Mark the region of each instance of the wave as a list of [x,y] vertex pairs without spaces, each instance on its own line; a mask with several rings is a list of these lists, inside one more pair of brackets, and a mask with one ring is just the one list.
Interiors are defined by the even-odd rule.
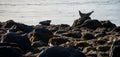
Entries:
[[81,5],[90,4],[94,4],[98,5],[96,4],[101,5],[107,5],[116,4],[120,4],[120,0],[112,0],[108,1],[91,1],[81,2],[77,1],[71,2],[49,2],[45,3],[47,2],[44,2],[40,3],[42,2],[38,3],[22,3],[24,4],[20,3],[0,3],[0,6],[18,6],[31,5],[36,5],[41,6],[39,5],[43,6],[42,5],[44,6],[49,5]]

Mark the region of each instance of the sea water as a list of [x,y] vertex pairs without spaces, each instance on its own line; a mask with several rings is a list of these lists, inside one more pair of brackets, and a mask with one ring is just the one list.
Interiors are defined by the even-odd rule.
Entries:
[[120,24],[120,0],[0,0],[0,21],[2,21],[3,22],[8,20],[11,19],[17,22],[23,23],[29,25],[37,25],[40,21],[47,20],[52,20],[52,24],[67,24],[72,25],[74,20],[78,19],[80,17],[78,12],[79,10],[84,13],[85,13],[89,12],[94,11],[94,12],[91,16],[92,19],[103,20],[109,20],[113,23],[115,23],[118,27]]

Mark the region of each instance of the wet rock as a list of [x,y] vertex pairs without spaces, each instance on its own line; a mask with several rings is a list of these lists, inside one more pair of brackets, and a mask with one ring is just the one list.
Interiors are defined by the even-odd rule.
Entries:
[[63,31],[59,30],[53,33],[56,35],[57,34],[62,34],[66,32],[67,31]]
[[87,13],[81,13],[81,11],[79,11],[79,14],[81,18],[78,19],[74,21],[72,27],[79,26],[86,20],[91,19],[91,17],[89,17],[94,11]]
[[85,47],[90,46],[88,45],[90,44],[85,41],[79,41],[75,43],[75,46],[78,47]]
[[113,46],[120,45],[120,40],[118,39],[117,41],[116,38],[113,44]]
[[66,42],[70,42],[68,39],[59,37],[56,37],[49,39],[49,45],[51,46],[55,46],[66,43]]
[[99,45],[101,46],[97,46],[97,50],[103,52],[109,51],[111,46],[107,45]]
[[21,48],[20,50],[19,45],[13,43],[9,44],[11,43],[0,43],[0,57],[22,57]]
[[35,48],[43,46],[47,46],[47,43],[45,43],[42,41],[34,41],[31,45]]
[[2,26],[2,22],[0,22],[0,29]]
[[50,25],[48,28],[49,30],[53,32],[60,31],[65,31],[65,32],[69,30],[70,29],[70,25],[66,24],[62,24],[58,25]]
[[36,57],[86,57],[85,54],[84,54],[81,52],[70,48],[66,48],[58,46],[54,47],[49,48],[41,53],[39,53],[41,54]]
[[120,51],[119,53],[120,49],[120,46],[118,45],[116,46],[114,46],[111,50],[110,57],[119,57],[120,55]]
[[112,30],[113,31],[120,33],[120,26],[117,27]]
[[98,52],[98,55],[96,56],[101,57],[109,57],[109,53],[103,52]]
[[107,41],[110,41],[107,39],[103,39],[99,38],[96,43],[96,44],[101,45],[103,45],[107,43]]
[[59,26],[57,25],[50,25],[49,27],[48,25],[48,30],[52,31],[53,32],[57,32],[55,31],[59,30]]
[[97,28],[102,26],[100,22],[97,20],[85,20],[83,24],[82,23],[81,27],[86,27],[92,29],[97,29]]
[[28,26],[23,24],[17,23],[17,24],[12,26],[9,30],[10,31],[15,32],[20,31],[24,31],[22,32],[28,33],[32,31],[33,30],[32,26]]
[[97,57],[97,55],[96,51],[90,51],[85,55],[88,57]]
[[97,37],[102,37],[106,36],[106,33],[102,32],[101,33],[97,33],[96,32],[95,37],[99,38]]
[[0,47],[0,57],[22,57],[22,53],[17,50],[16,48],[10,47]]
[[3,43],[15,43],[19,45],[21,49],[25,51],[30,50],[32,50],[31,44],[28,38],[26,38],[11,32],[7,33],[6,34],[2,36],[1,41]]
[[14,25],[16,25],[16,21],[15,23],[13,20],[9,20],[5,22],[4,22],[2,27],[5,28],[10,28]]
[[39,22],[39,24],[49,26],[51,22],[51,20],[47,20]]
[[87,46],[89,47],[85,47],[83,51],[85,54],[89,52],[90,51],[97,51],[96,48],[97,47]]
[[81,38],[82,34],[81,32],[77,31],[75,31],[71,32],[73,31],[61,34],[63,36],[76,38]]
[[116,26],[116,25],[112,23],[108,20],[106,21],[101,21],[102,27],[109,28],[115,28]]
[[84,33],[82,37],[83,37],[84,41],[85,40],[95,39],[96,37],[92,34],[88,33]]
[[47,29],[43,28],[36,28],[30,33],[29,34],[29,38],[32,37],[34,38],[33,41],[37,41],[41,40],[46,43],[47,43],[49,39],[53,36],[53,33]]

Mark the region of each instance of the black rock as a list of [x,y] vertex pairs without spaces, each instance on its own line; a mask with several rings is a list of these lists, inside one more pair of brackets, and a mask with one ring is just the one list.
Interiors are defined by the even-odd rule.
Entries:
[[49,26],[51,22],[51,20],[47,20],[39,22],[39,24],[44,25],[45,25]]
[[119,57],[120,55],[120,51],[119,53],[120,49],[120,46],[114,46],[111,51],[110,57]]
[[97,20],[87,20],[80,26],[90,28],[91,29],[95,29],[102,26],[102,24]]
[[54,47],[49,48],[38,55],[38,57],[86,57],[85,54],[84,54],[81,52],[71,48],[66,48],[58,46]]
[[117,27],[112,30],[112,31],[120,33],[120,26]]
[[96,39],[95,38],[95,36],[94,35],[89,33],[85,33],[83,36],[84,40]]
[[34,41],[38,41],[41,40],[45,42],[49,42],[48,41],[53,35],[53,33],[47,29],[43,28],[37,28],[33,30],[29,35],[33,36],[34,37]]
[[2,23],[0,21],[0,27],[2,27]]
[[22,57],[21,51],[20,53],[16,48],[10,47],[0,47],[0,57]]
[[46,45],[48,44],[42,41],[34,41],[31,45],[35,48],[44,46],[48,46]]
[[102,27],[109,28],[115,28],[116,26],[116,25],[112,23],[108,20],[106,21],[101,21]]
[[81,38],[82,35],[81,32],[70,32],[61,34],[63,36],[71,37],[76,38]]
[[2,28],[10,28],[17,23],[12,20],[7,20],[9,21],[4,22]]
[[24,31],[22,32],[28,33],[32,31],[33,30],[32,26],[28,26],[23,24],[17,23],[17,24],[12,26],[9,30],[10,31],[15,32],[20,31]]
[[14,43],[19,45],[21,49],[25,51],[29,51],[32,50],[31,41],[30,43],[29,39],[24,37],[11,32],[7,33],[6,34],[2,36],[1,41],[3,43]]

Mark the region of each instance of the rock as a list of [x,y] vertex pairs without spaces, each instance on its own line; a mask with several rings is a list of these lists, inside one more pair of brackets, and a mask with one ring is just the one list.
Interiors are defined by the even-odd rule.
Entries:
[[62,34],[66,32],[67,31],[56,30],[58,31],[54,32],[55,35],[60,34]]
[[37,57],[86,57],[85,54],[84,54],[81,52],[71,48],[66,48],[58,46],[54,47],[52,47],[47,49],[38,55]]
[[7,43],[0,43],[0,57],[22,57],[21,48],[20,50],[19,45],[15,44],[11,43],[13,44]]
[[103,52],[109,51],[111,46],[107,45],[99,45],[101,46],[97,46],[97,50]]
[[0,22],[0,29],[2,26],[2,22]]
[[79,11],[79,14],[81,18],[78,19],[74,21],[72,27],[79,26],[86,20],[91,19],[91,17],[89,17],[94,11],[87,13],[81,13],[81,11]]
[[64,31],[65,32],[69,30],[70,29],[70,25],[66,24],[61,24],[59,25],[52,25],[48,26],[48,29],[53,32],[59,31],[57,32],[61,31]]
[[66,43],[67,42],[71,42],[69,40],[65,38],[55,37],[50,39],[49,40],[49,45],[51,46],[55,46]]
[[81,26],[82,27],[86,27],[92,29],[97,29],[97,28],[102,26],[102,24],[97,20],[85,20]]
[[96,43],[96,44],[101,45],[103,45],[107,43],[107,41],[110,41],[107,39],[103,39],[99,38]]
[[86,40],[95,39],[96,37],[92,34],[88,33],[84,33],[82,36],[84,40]]
[[106,36],[106,33],[102,32],[101,33],[97,33],[96,32],[95,37],[99,38],[97,37],[102,37]]
[[85,55],[88,57],[97,57],[97,52],[95,51],[90,51]]
[[83,50],[83,51],[85,54],[89,52],[90,51],[97,51],[96,48],[97,47],[87,46],[89,47],[85,47]]
[[22,50],[27,51],[28,50],[32,50],[32,47],[30,42],[29,39],[24,37],[11,32],[4,34],[1,39],[1,43],[15,43],[19,45]]
[[36,28],[30,33],[28,34],[30,35],[29,38],[31,37],[34,37],[34,40],[32,41],[37,41],[41,40],[46,43],[47,43],[49,39],[53,36],[53,33],[47,29],[43,28]]
[[109,57],[109,53],[103,52],[98,52],[98,55],[96,56],[101,57]]
[[73,31],[61,34],[63,36],[71,37],[76,38],[81,38],[82,34],[80,33],[82,32],[76,31],[71,32]]
[[57,32],[55,31],[59,30],[59,26],[57,25],[50,25],[49,27],[48,25],[48,30],[52,31],[53,32]]
[[112,31],[120,33],[120,26],[117,27],[112,30]]
[[85,41],[79,41],[75,43],[75,46],[78,47],[85,47],[90,46],[88,45],[90,44]]
[[33,30],[32,26],[25,25],[23,24],[17,23],[17,24],[12,26],[9,30],[10,31],[15,32],[20,31],[24,31],[22,32],[28,33],[32,31]]
[[10,32],[11,31],[14,32],[19,31],[23,31],[27,33],[32,31],[33,27],[32,29],[32,26],[28,26],[24,24],[14,22],[13,20],[9,20],[5,22],[4,21],[2,28],[8,28]]
[[45,43],[42,41],[34,41],[31,45],[35,48],[43,46],[47,46],[47,43]]
[[16,25],[16,22],[12,21],[14,20],[9,20],[5,22],[4,21],[2,28],[10,28],[14,25]]
[[22,53],[17,50],[16,48],[10,47],[0,47],[0,57],[22,57]]
[[111,50],[110,57],[119,57],[120,55],[120,51],[119,53],[120,49],[120,46],[118,45],[116,46],[114,46]]
[[115,28],[116,26],[116,25],[112,23],[108,20],[106,21],[101,21],[102,27],[109,28]]
[[49,26],[51,22],[51,20],[47,20],[39,22],[39,24],[44,25],[45,25]]

